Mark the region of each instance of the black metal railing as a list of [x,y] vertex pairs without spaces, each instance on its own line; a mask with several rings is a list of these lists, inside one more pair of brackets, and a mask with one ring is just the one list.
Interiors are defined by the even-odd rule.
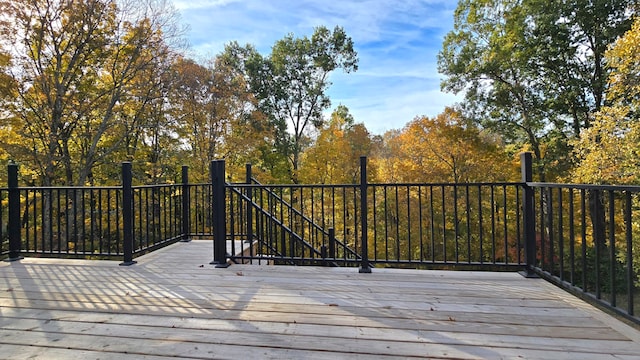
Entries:
[[366,159],[362,159],[361,183],[344,185],[264,185],[252,180],[248,165],[246,184],[226,184],[227,223],[218,225],[227,228],[225,241],[230,241],[232,260],[240,262],[267,261],[272,263],[358,265],[366,269],[375,264],[383,266],[428,267],[492,266],[496,268],[513,267],[520,269],[524,266],[523,235],[521,207],[522,183],[432,184],[367,184],[366,179]]
[[370,256],[372,262],[394,265],[422,266],[426,265],[457,266],[469,266],[522,267],[524,263],[520,207],[520,183],[471,183],[467,184],[370,184],[369,222]]
[[637,290],[640,279],[640,255],[638,251],[640,236],[640,187],[557,184],[532,182],[532,157],[530,153],[523,153],[521,158],[524,187],[522,204],[525,249],[527,266],[524,275],[529,276],[539,276],[560,286],[585,299],[638,323],[640,319],[635,312],[636,303],[640,297]]
[[359,266],[361,272],[370,272],[372,266],[427,268],[466,268],[482,270],[523,270],[525,276],[540,276],[637,322],[640,255],[638,251],[640,235],[640,187],[553,184],[532,182],[531,154],[522,154],[523,177],[520,183],[433,184],[380,184],[367,182],[366,159],[362,157],[360,184],[332,185],[264,185],[251,180],[250,171],[244,184],[225,183],[224,161],[211,162],[211,183],[189,184],[187,167],[183,167],[182,183],[132,187],[131,163],[122,163],[123,185],[111,187],[18,187],[17,165],[9,165],[8,187],[0,189],[0,233],[2,257],[15,261],[23,255],[94,258],[122,258],[124,264],[135,264],[134,257],[170,243],[197,238],[214,239],[212,264],[224,268],[231,262],[306,265]]
[[551,184],[547,183],[528,183],[534,192],[535,221],[535,238],[536,260],[534,269],[538,275],[583,296],[592,298],[626,316],[634,318],[640,301],[638,290],[640,259],[637,249],[640,236],[640,187]]
[[[358,260],[362,257],[341,239],[347,238],[344,234],[348,233],[348,229],[343,222],[342,235],[336,236],[336,208],[335,201],[336,197],[343,199],[342,212],[348,211],[345,202],[347,189],[351,189],[355,185],[287,186],[283,186],[278,189],[265,186],[251,176],[251,165],[247,164],[247,184],[259,185],[253,189],[259,189],[245,192],[247,200],[254,199],[260,199],[260,203],[246,208],[248,210],[257,210],[271,219],[277,219],[284,224],[288,221],[297,224],[298,228],[303,229],[302,234],[308,234],[311,239],[315,240],[316,246],[312,245],[313,249],[320,249],[319,255],[326,257],[345,260]],[[321,212],[312,211],[311,217],[301,211],[294,203],[299,201],[296,197],[290,195],[300,192],[300,198],[304,199],[304,188],[307,188],[311,199],[311,209],[316,210],[313,199],[318,197],[317,203],[322,203]],[[276,211],[263,212],[265,202],[269,204],[269,208]],[[332,206],[324,206],[325,199],[330,199]],[[336,191],[342,192],[342,196],[336,196]],[[318,256],[318,251],[311,252]],[[301,238],[293,238],[300,242]],[[325,190],[329,193],[326,197]],[[246,215],[251,218],[251,213]]]
[[2,248],[2,256],[11,260],[20,259],[22,255],[33,256],[105,259],[122,258],[124,264],[134,264],[133,257],[173,242],[188,239],[191,233],[186,232],[190,211],[184,207],[184,194],[189,187],[185,172],[182,184],[172,184],[141,186],[132,186],[131,163],[122,163],[123,186],[106,187],[18,187],[17,165],[9,164],[9,187],[0,191],[0,212]]
[[[354,216],[358,210],[355,201],[356,187],[351,185],[277,185],[235,184],[230,186],[227,194],[229,206],[227,232],[230,239],[243,241],[233,241],[232,246],[242,245],[247,248],[233,249],[232,253],[239,254],[236,259],[242,262],[249,260],[267,261],[283,263],[304,263],[308,264],[323,262],[328,258],[344,263],[357,262],[359,258],[356,237],[359,225]],[[333,238],[330,235],[333,228]],[[332,256],[328,254],[330,248]]]
[[138,186],[133,187],[133,209],[134,219],[133,224],[134,242],[133,249],[134,255],[144,252],[157,247],[183,239],[182,192],[182,184],[172,184],[170,185],[160,185]]
[[514,183],[497,184],[370,184],[368,190],[366,216],[369,225],[363,231],[360,201],[359,185],[283,185],[233,184],[228,187],[227,200],[229,204],[227,230],[228,240],[236,240],[230,245],[243,247],[230,252],[238,255],[233,259],[243,262],[251,260],[291,263],[318,263],[359,264],[362,259],[362,232],[366,230],[369,245],[368,254],[371,263],[392,266],[428,267],[489,265],[522,267],[524,263],[520,202],[520,184]]
[[119,223],[121,218],[122,187],[31,187],[19,189],[20,201],[20,219],[21,253],[25,255],[56,256],[66,255],[100,257],[122,255],[122,228]]

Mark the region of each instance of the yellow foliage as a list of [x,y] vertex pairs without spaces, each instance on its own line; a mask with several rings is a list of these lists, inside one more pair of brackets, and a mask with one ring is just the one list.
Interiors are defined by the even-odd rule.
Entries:
[[403,130],[398,133],[388,135],[385,144],[386,156],[381,156],[378,160],[382,176],[381,181],[420,182],[482,182],[515,180],[517,173],[501,145],[498,139],[465,122],[461,115],[455,110],[449,108],[435,118],[420,117],[407,124]]
[[610,106],[603,107],[600,112],[596,114],[596,119],[591,128],[583,131],[580,137],[573,143],[575,154],[580,162],[578,167],[573,172],[571,181],[575,182],[597,184],[640,184],[640,169],[638,165],[640,134],[640,18],[637,18],[631,30],[618,40],[606,54],[608,64],[613,69],[609,79],[610,87],[607,96],[611,102]]
[[354,124],[341,113],[337,111],[332,114],[331,119],[327,125],[321,129],[313,146],[303,154],[300,175],[300,180],[304,183],[335,184],[351,184],[359,182],[359,156],[368,156],[371,146],[371,140],[368,132],[363,124]]
[[609,78],[610,88],[607,95],[610,99],[614,100],[623,98],[635,102],[636,109],[640,102],[640,17],[637,17],[631,29],[613,45],[606,54],[608,65],[614,70]]

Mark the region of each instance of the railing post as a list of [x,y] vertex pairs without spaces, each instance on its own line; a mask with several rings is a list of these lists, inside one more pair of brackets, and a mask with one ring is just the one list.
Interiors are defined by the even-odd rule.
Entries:
[[190,236],[190,189],[188,177],[188,166],[184,165],[182,167],[182,235],[181,242],[187,242],[191,241]]
[[213,209],[214,231],[214,241],[213,248],[214,260],[209,264],[215,264],[217,268],[225,268],[229,266],[227,262],[226,243],[226,225],[225,172],[225,160],[218,160],[213,162],[211,166],[213,191]]
[[328,255],[331,259],[335,260],[336,256],[336,248],[335,229],[332,227],[328,229],[329,242],[329,246],[328,249],[329,253]]
[[20,210],[20,195],[18,185],[18,165],[14,163],[10,163],[8,166],[8,232],[9,242],[9,255],[6,261],[16,261],[24,258],[20,256],[21,246]]
[[367,174],[366,164],[367,160],[366,156],[360,156],[360,180],[361,216],[361,247],[362,251],[361,260],[361,267],[359,270],[360,273],[371,273],[371,268],[369,263],[368,250],[368,227],[367,222],[368,208],[367,195],[368,191]]
[[521,168],[522,182],[524,183],[523,200],[523,215],[524,237],[525,247],[526,267],[524,271],[520,272],[524,277],[530,278],[534,278],[538,277],[534,270],[536,259],[536,251],[535,216],[534,207],[535,201],[534,190],[527,184],[533,181],[532,158],[532,154],[529,152],[525,152],[521,154]]
[[123,208],[122,212],[123,220],[122,218],[123,228],[123,262],[118,265],[127,266],[137,263],[133,259],[133,234],[133,201],[132,178],[132,166],[131,162],[122,162],[122,180],[123,200],[122,204]]
[[[246,222],[247,240],[249,241],[250,251],[250,257],[253,258],[253,221],[253,206],[252,201],[253,189],[247,187],[245,195],[247,199],[246,214]],[[252,166],[249,162],[246,165],[246,177],[245,181],[247,185],[252,185]]]
[[328,256],[327,251],[327,247],[326,245],[322,245],[320,249],[322,261],[322,265],[325,266],[327,266],[327,262],[326,260]]

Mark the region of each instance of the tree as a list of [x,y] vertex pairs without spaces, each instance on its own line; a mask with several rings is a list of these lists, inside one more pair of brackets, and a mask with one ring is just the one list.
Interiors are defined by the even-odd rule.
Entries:
[[578,136],[581,130],[590,126],[594,113],[603,105],[606,79],[608,74],[603,55],[607,47],[629,28],[632,0],[599,1],[585,0],[568,0],[550,3],[542,0],[464,0],[459,2],[454,21],[454,30],[447,35],[438,59],[440,71],[447,76],[442,85],[445,90],[466,93],[465,107],[467,114],[483,125],[497,131],[509,142],[526,144],[533,151],[538,162],[538,174],[542,181],[548,174],[553,177],[566,172],[571,165],[567,140]]
[[160,82],[146,80],[163,72],[174,53],[172,46],[179,37],[179,30],[175,26],[174,10],[163,1],[137,2],[118,2],[111,0],[56,1],[33,0],[28,2],[18,1],[4,1],[13,31],[11,40],[2,44],[12,56],[12,65],[8,73],[18,86],[18,98],[8,109],[21,129],[16,134],[22,140],[8,149],[18,159],[33,163],[45,186],[61,180],[67,184],[83,185],[93,177],[93,169],[122,147],[130,132],[145,128],[139,122],[149,105],[158,101],[159,91],[151,88]]
[[228,47],[226,51],[214,58],[210,67],[202,66],[189,59],[181,58],[173,65],[173,89],[170,96],[170,104],[172,116],[177,123],[177,131],[187,151],[187,160],[195,171],[193,178],[205,181],[208,179],[208,165],[213,159],[226,158],[228,166],[228,173],[233,174],[248,161],[254,161],[258,158],[261,147],[272,138],[265,116],[257,110],[255,97],[250,92],[243,74],[228,61],[233,58],[227,53],[232,50]]
[[395,133],[386,139],[387,162],[380,158],[376,161],[382,161],[380,174],[385,174],[381,181],[393,181],[422,183],[426,182],[455,183],[509,181],[515,177],[516,172],[503,148],[499,138],[486,131],[482,131],[476,126],[468,122],[458,111],[448,107],[444,112],[433,118],[419,117],[410,122],[400,131]]
[[[483,237],[508,239],[509,234],[516,234],[514,221],[508,223],[502,219],[516,217],[516,203],[517,193],[514,187],[496,185],[490,186],[480,184],[512,181],[518,178],[517,164],[510,158],[499,137],[478,127],[452,108],[447,108],[444,112],[433,118],[424,116],[416,118],[400,130],[388,132],[384,137],[384,144],[378,149],[373,161],[378,169],[378,183],[401,183],[402,185],[374,186],[372,199],[377,220],[375,233],[394,239],[400,246],[395,247],[379,246],[377,255],[383,258],[401,256],[416,258],[424,257],[427,252],[435,258],[441,258],[454,262],[459,258],[491,260],[505,255],[494,242],[483,242]],[[420,242],[428,237],[432,238],[430,246]],[[419,235],[420,241],[407,240],[423,233],[430,236]],[[513,244],[518,240],[514,237],[509,237],[508,241]],[[458,245],[467,241],[471,244],[467,247]]]
[[632,28],[612,46],[606,54],[607,63],[611,71],[607,96],[611,104],[602,108],[597,114],[592,127],[583,131],[580,137],[575,143],[575,151],[579,161],[579,165],[572,174],[572,179],[579,182],[601,184],[640,184],[640,168],[637,163],[640,153],[638,146],[640,142],[640,19],[636,19]]
[[276,42],[272,49],[272,53],[267,57],[263,57],[256,52],[247,55],[245,65],[252,89],[259,101],[259,108],[268,115],[277,133],[275,147],[288,157],[291,165],[290,178],[296,184],[299,180],[300,155],[308,142],[307,131],[312,127],[320,127],[323,121],[322,112],[330,106],[330,101],[325,92],[330,85],[329,74],[340,67],[346,72],[357,70],[357,54],[353,47],[353,42],[341,27],[335,27],[332,32],[322,26],[316,28],[311,38],[296,38],[291,34]]
[[359,182],[359,156],[369,156],[371,148],[371,137],[364,124],[355,122],[353,117],[346,106],[340,105],[334,110],[328,123],[323,125],[319,130],[318,136],[310,147],[303,153],[300,170],[300,180],[306,183],[317,184],[354,184]]

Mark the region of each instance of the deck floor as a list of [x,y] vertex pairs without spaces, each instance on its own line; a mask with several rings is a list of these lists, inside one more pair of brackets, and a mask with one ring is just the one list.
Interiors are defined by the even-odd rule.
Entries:
[[410,358],[481,359],[640,359],[640,332],[540,279],[526,279],[515,273],[462,272],[374,269],[372,274],[359,274],[355,268],[334,268],[234,265],[226,269],[217,269],[210,265],[212,244],[208,241],[193,241],[189,243],[179,243],[139,258],[136,265],[122,268],[117,262],[29,258],[14,263],[0,262],[0,359],[122,359],[124,354],[129,358],[156,359],[176,358],[211,359],[216,358],[331,359],[348,358],[375,359]]

